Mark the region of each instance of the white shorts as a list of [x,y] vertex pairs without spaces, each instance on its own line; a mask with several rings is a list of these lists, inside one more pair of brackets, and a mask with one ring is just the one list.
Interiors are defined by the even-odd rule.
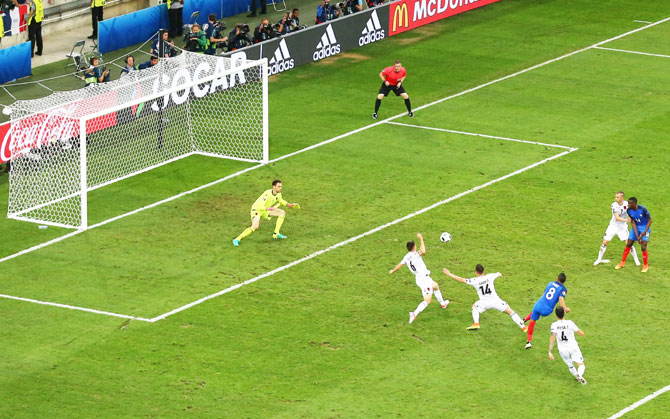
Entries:
[[603,238],[605,240],[610,242],[615,235],[619,237],[620,240],[624,241],[628,239],[629,233],[628,229],[628,225],[624,224],[625,225],[609,225]]
[[572,366],[572,363],[585,363],[579,347],[577,347],[564,351],[559,350],[559,354],[564,361],[569,367]]
[[499,298],[493,298],[481,299],[474,303],[474,308],[478,310],[481,314],[482,313],[490,309],[494,309],[503,312],[509,308],[508,304],[504,301],[498,297]]
[[433,280],[427,275],[420,278],[421,277],[416,277],[415,283],[421,290],[423,296],[428,296],[432,294],[434,290],[433,289]]

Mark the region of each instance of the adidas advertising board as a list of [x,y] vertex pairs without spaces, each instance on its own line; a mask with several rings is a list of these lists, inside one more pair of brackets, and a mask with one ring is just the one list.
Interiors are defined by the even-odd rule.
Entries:
[[269,75],[274,75],[287,70],[294,68],[295,64],[295,60],[291,58],[289,50],[285,39],[281,39],[278,45],[268,63],[268,69]]
[[321,37],[312,56],[313,61],[317,61],[340,53],[341,49],[341,45],[337,41],[335,34],[332,27],[332,24],[328,24],[325,31]]
[[359,38],[358,45],[361,46],[369,44],[375,42],[379,41],[385,38],[385,31],[382,26],[379,20],[376,10],[373,10],[368,20],[367,20],[365,28],[361,32],[362,36]]

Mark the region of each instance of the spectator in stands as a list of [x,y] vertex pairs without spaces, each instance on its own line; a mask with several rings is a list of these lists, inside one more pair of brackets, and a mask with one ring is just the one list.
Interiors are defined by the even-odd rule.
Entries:
[[[31,43],[31,57],[34,57],[35,53],[41,57],[43,50],[43,43],[41,31],[42,31],[41,27],[44,16],[43,5],[42,0],[30,0],[29,5],[29,12],[25,19],[28,25],[29,39]],[[37,46],[37,51],[35,52],[35,46]]]
[[248,25],[242,23],[238,23],[233,29],[230,33],[228,37],[228,43],[229,51],[240,49],[252,44],[252,40],[249,36],[250,29]]
[[205,33],[201,29],[199,24],[195,23],[191,28],[191,32],[186,36],[185,41],[184,49],[191,52],[204,53],[207,46],[207,41]]
[[251,12],[247,17],[256,17],[256,13],[257,7],[256,2],[259,1],[261,5],[261,14],[266,14],[267,12],[267,4],[266,0],[251,0],[250,6]]
[[103,67],[102,70],[99,66],[99,57],[91,57],[90,64],[89,68],[85,70],[83,79],[86,83],[85,87],[87,87],[93,84],[108,82],[110,81],[110,71]]
[[149,58],[151,59],[139,65],[138,70],[141,70],[149,68],[154,66],[157,65],[159,60],[157,56],[154,55]]
[[169,18],[170,27],[169,32],[169,37],[183,36],[183,0],[167,0],[167,6]]
[[[203,27],[208,43],[207,49],[205,50],[205,54],[212,55],[216,55],[216,49],[218,44],[222,44],[228,40],[228,37],[224,36],[222,38],[222,32],[225,28],[225,24],[222,22],[217,22],[216,17],[213,13],[208,16],[208,21]],[[221,47],[223,48],[223,44]]]
[[126,66],[123,67],[121,71],[120,76],[122,77],[132,72],[137,71],[138,71],[138,67],[134,64],[134,58],[131,54],[125,58],[125,60]]
[[87,38],[89,39],[97,39],[98,35],[98,22],[103,21],[103,8],[106,0],[91,0],[90,4],[92,16],[92,27],[93,31],[92,35]]
[[[167,58],[176,56],[176,50],[174,47],[174,41],[169,41],[168,36],[168,32],[163,32],[164,51],[163,58]],[[156,56],[160,56],[159,51],[159,41],[157,37],[152,44],[150,53]]]
[[317,24],[326,22],[338,18],[340,12],[335,7],[330,4],[330,0],[322,0],[322,2],[317,8],[315,23]]

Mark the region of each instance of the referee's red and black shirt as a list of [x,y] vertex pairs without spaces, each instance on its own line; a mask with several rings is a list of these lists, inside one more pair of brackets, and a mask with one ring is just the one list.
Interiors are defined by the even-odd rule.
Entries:
[[382,70],[382,73],[385,77],[387,82],[392,86],[396,86],[399,80],[406,76],[406,71],[404,67],[400,68],[399,72],[395,72],[395,68],[393,65]]

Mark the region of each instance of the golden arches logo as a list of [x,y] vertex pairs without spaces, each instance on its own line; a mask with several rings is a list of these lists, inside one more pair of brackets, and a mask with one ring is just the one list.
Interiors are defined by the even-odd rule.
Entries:
[[408,10],[406,2],[396,6],[393,15],[393,21],[392,32],[394,32],[400,27],[405,27],[405,28],[409,27]]

